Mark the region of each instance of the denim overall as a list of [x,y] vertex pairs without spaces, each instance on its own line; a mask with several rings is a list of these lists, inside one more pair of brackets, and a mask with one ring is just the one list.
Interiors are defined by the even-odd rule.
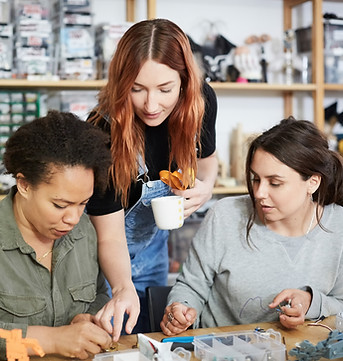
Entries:
[[147,175],[147,166],[143,167],[140,161],[138,181],[142,181],[142,191],[140,199],[129,209],[125,213],[125,228],[128,247],[131,261],[132,279],[141,302],[141,311],[133,333],[150,332],[149,323],[148,310],[146,296],[146,288],[149,286],[166,285],[167,281],[169,265],[168,254],[168,243],[169,231],[158,229],[155,223],[151,206],[151,200],[154,198],[173,194],[172,193],[169,186],[159,180],[154,181],[150,181]]

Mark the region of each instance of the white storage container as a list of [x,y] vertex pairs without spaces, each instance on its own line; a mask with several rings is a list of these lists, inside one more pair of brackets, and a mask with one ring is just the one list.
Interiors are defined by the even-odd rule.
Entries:
[[269,328],[266,332],[256,331],[231,332],[219,334],[200,336],[194,337],[194,353],[195,357],[203,361],[245,361],[249,360],[258,361],[264,361],[268,360],[279,361],[285,361],[286,351],[285,345],[281,341],[281,334]]

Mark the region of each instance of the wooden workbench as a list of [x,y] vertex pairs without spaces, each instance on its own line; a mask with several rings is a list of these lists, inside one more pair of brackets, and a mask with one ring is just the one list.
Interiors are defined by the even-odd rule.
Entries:
[[[304,340],[308,340],[315,345],[319,341],[326,339],[330,331],[324,327],[318,326],[308,326],[309,321],[303,325],[291,330],[289,329],[285,329],[278,321],[273,323],[263,323],[212,328],[208,328],[189,330],[179,335],[180,336],[195,336],[204,334],[240,331],[249,331],[253,330],[257,327],[263,328],[265,331],[271,328],[276,331],[281,333],[284,342],[287,350],[294,348],[296,343]],[[123,350],[132,349],[137,343],[137,335],[130,335],[126,336],[122,336],[118,343],[118,349]],[[60,361],[71,360],[73,359],[57,356],[48,355],[42,358],[34,356],[29,357],[33,361]],[[335,316],[331,316],[320,323],[327,325],[333,329],[335,329]],[[161,333],[151,333],[147,336],[159,341],[166,336]],[[87,360],[87,361],[91,361],[92,357]],[[293,358],[289,357],[290,361]]]

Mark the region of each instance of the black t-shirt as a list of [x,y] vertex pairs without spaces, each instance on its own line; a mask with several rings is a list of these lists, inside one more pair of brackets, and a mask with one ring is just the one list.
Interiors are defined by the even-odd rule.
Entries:
[[[168,121],[168,118],[158,126],[155,127],[145,126],[145,159],[148,170],[148,176],[150,180],[156,180],[160,179],[159,174],[160,170],[167,170],[169,165]],[[204,83],[203,91],[205,100],[205,112],[201,135],[201,154],[197,155],[201,158],[205,158],[213,154],[216,148],[216,140],[215,125],[217,113],[217,99],[214,90],[206,83]],[[116,199],[113,185],[111,185],[103,195],[95,191],[88,203],[86,208],[88,214],[95,216],[109,214],[117,211],[123,208],[119,199]],[[132,182],[129,197],[129,208],[135,204],[140,197],[141,193],[142,182]],[[108,133],[110,132],[110,124],[104,119],[99,126]],[[176,170],[176,165],[172,171]]]

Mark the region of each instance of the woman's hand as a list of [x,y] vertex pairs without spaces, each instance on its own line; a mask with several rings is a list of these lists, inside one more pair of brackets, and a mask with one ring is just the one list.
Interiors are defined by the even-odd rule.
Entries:
[[[36,326],[28,326],[26,337],[36,339],[46,354],[58,354],[62,356],[81,359],[86,359],[106,349],[110,348],[112,341],[111,336],[104,330],[96,325],[92,322],[87,320],[92,318],[92,316],[88,314],[75,316],[71,324],[58,327]],[[30,355],[33,355],[32,350],[29,350]]]
[[177,302],[175,302],[165,308],[165,312],[162,320],[160,324],[162,330],[165,335],[169,336],[178,334],[186,330],[193,324],[196,319],[197,314],[195,309],[186,306]]
[[[139,299],[132,283],[131,282],[130,286],[122,289],[112,289],[112,299],[95,315],[94,322],[112,335],[113,341],[117,341],[120,336],[123,324],[124,314],[127,313],[129,317],[126,323],[125,330],[128,334],[130,334],[137,321],[140,309]],[[113,328],[111,322],[113,316]]]
[[176,189],[172,189],[173,193],[176,195],[182,196],[184,199],[184,218],[188,217],[197,210],[209,200],[211,199],[212,195],[213,188],[217,177],[218,167],[218,161],[215,151],[213,154],[205,158],[197,159],[198,167],[196,178],[194,183],[194,187],[181,191]]
[[110,347],[112,340],[109,334],[104,330],[93,323],[88,321],[79,321],[68,325],[54,328],[54,352],[63,356],[81,359],[86,359],[90,357],[90,355],[96,354]]
[[213,186],[212,185],[199,180],[200,179],[195,179],[194,187],[183,191],[175,189],[172,189],[173,193],[176,195],[182,196],[184,199],[184,218],[188,217],[197,210],[204,204],[211,199]]
[[94,316],[90,314],[86,313],[84,314],[79,314],[74,317],[71,322],[71,324],[77,323],[78,322],[87,321],[95,323],[94,320]]
[[284,327],[291,328],[295,328],[299,325],[303,324],[305,320],[305,316],[311,304],[312,296],[310,292],[305,291],[297,289],[286,289],[281,292],[275,297],[273,301],[268,307],[273,308],[279,307],[280,303],[286,303],[286,305],[281,307],[281,310],[279,318],[281,323]]

